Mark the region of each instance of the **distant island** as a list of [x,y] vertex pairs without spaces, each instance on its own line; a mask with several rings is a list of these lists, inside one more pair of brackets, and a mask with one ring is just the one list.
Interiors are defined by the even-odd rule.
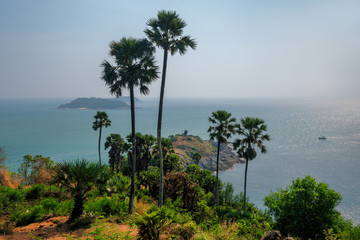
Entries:
[[[57,109],[88,109],[93,110],[120,109],[129,109],[130,106],[126,103],[129,99],[126,97],[117,99],[117,98],[112,99],[108,99],[91,97],[92,98],[78,98],[74,100],[69,103],[59,105]],[[135,101],[140,101],[137,99],[135,99]]]

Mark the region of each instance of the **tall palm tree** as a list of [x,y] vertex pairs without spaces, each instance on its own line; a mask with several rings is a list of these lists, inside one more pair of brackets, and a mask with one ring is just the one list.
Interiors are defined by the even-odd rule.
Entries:
[[[122,96],[122,89],[129,89],[130,93],[131,117],[132,135],[135,136],[135,113],[134,92],[135,87],[140,87],[140,93],[146,95],[149,93],[149,89],[147,85],[153,82],[158,76],[158,68],[155,64],[155,59],[153,55],[155,49],[149,41],[145,39],[139,39],[123,37],[120,41],[112,41],[110,44],[110,55],[114,58],[116,65],[112,65],[106,60],[102,62],[103,71],[102,72],[102,78],[109,87],[110,89],[110,93],[118,97]],[[136,152],[135,138],[134,136],[132,144],[132,154],[134,161],[132,163],[133,166],[132,171],[132,179],[130,195],[129,212],[132,213],[134,208],[135,188],[135,174]]]
[[237,133],[244,138],[236,139],[233,144],[235,150],[237,150],[239,157],[245,158],[246,162],[245,171],[244,194],[243,198],[244,200],[243,210],[245,214],[246,208],[246,192],[247,178],[248,164],[249,160],[255,159],[257,155],[255,147],[261,149],[261,153],[267,153],[266,147],[262,142],[270,140],[270,135],[263,133],[267,131],[267,127],[264,123],[264,120],[257,118],[253,118],[247,117],[244,119],[243,117],[240,121],[239,128],[237,129]]
[[99,151],[99,162],[101,166],[101,159],[100,146],[102,130],[102,127],[110,127],[111,125],[111,120],[108,119],[108,115],[104,112],[97,111],[96,115],[94,116],[95,120],[93,123],[93,126],[92,126],[95,132],[98,129],[100,129],[99,132],[98,153]]
[[219,190],[218,179],[219,165],[219,161],[220,147],[221,143],[226,143],[227,141],[235,131],[236,123],[236,119],[231,117],[233,115],[232,114],[224,110],[219,110],[215,112],[213,112],[211,117],[209,117],[209,122],[214,125],[209,127],[208,131],[210,136],[210,140],[216,140],[218,144],[217,150],[216,173],[216,188],[215,201],[218,206],[219,202]]
[[183,36],[183,28],[185,28],[186,24],[178,15],[175,11],[167,11],[163,10],[158,12],[157,18],[152,18],[148,20],[147,24],[149,28],[144,30],[145,33],[151,42],[152,42],[158,47],[164,49],[163,60],[163,67],[162,72],[161,87],[158,116],[157,137],[160,155],[160,175],[159,198],[159,206],[161,207],[163,204],[163,186],[164,184],[163,179],[164,175],[163,168],[163,158],[161,144],[161,131],[162,119],[163,101],[164,95],[167,64],[168,52],[173,55],[178,52],[182,55],[186,53],[188,47],[195,49],[197,44],[196,41],[189,36]]

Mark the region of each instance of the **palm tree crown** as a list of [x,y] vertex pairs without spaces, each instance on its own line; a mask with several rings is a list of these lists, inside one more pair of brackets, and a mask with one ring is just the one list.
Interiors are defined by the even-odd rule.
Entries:
[[148,20],[147,25],[151,28],[144,31],[149,39],[157,46],[165,50],[169,50],[172,56],[173,55],[178,52],[182,55],[186,53],[188,46],[195,50],[197,45],[196,41],[187,35],[183,37],[183,30],[186,26],[186,23],[179,16],[175,11],[167,11],[163,10],[158,12],[157,18],[152,18]]
[[234,140],[234,149],[237,149],[238,156],[245,158],[249,160],[253,160],[257,155],[255,147],[259,148],[263,154],[267,152],[266,146],[262,143],[265,141],[269,141],[271,137],[267,134],[264,134],[265,131],[267,131],[267,127],[264,123],[264,120],[257,118],[253,118],[247,117],[244,119],[240,119],[241,123],[240,127],[237,132],[244,138]]
[[158,76],[158,68],[155,63],[155,59],[153,55],[155,49],[149,41],[145,39],[136,39],[123,37],[119,42],[113,41],[109,44],[110,48],[110,54],[115,60],[116,66],[111,65],[108,61],[104,60],[102,64],[103,69],[102,78],[109,87],[110,89],[110,93],[118,97],[122,96],[122,91],[124,88],[129,89],[136,87],[140,87],[140,92],[146,96],[149,92],[147,85],[152,83]]
[[233,115],[232,114],[224,110],[219,110],[215,112],[213,112],[211,117],[209,117],[209,122],[213,124],[213,126],[210,126],[208,130],[210,136],[210,140],[215,140],[218,142],[225,143],[235,131],[236,121],[236,119],[231,117]]

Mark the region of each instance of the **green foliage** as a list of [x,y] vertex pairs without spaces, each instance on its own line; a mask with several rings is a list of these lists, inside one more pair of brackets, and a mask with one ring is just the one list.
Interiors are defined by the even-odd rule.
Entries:
[[32,200],[39,199],[42,195],[45,189],[45,185],[43,184],[36,184],[25,190],[25,196],[27,200]]
[[70,214],[73,208],[74,204],[74,200],[65,200],[60,202],[58,207],[57,208],[54,212],[55,215],[61,216],[65,216]]
[[58,200],[53,198],[48,198],[41,200],[40,205],[43,206],[44,211],[48,213],[53,212],[54,212],[59,208],[60,204]]
[[23,190],[21,189],[13,189],[9,187],[0,186],[0,214],[4,213],[6,211],[12,210],[14,209],[23,202],[25,201],[25,194]]
[[[214,194],[216,190],[216,178],[212,173],[211,171],[206,169],[202,169],[193,163],[192,165],[190,165],[186,166],[185,171],[189,175],[193,182],[198,184],[205,192],[206,193],[212,193]],[[222,182],[219,178],[219,183],[218,183],[220,187],[222,186]]]
[[164,207],[160,209],[157,206],[153,205],[150,209],[150,210],[146,212],[136,221],[136,225],[138,226],[139,230],[139,237],[138,239],[142,240],[146,240],[159,239],[161,231],[165,224],[167,220],[171,215],[169,214],[168,209]]
[[164,234],[172,239],[191,239],[197,231],[197,227],[195,223],[192,219],[191,215],[181,210],[177,205],[182,204],[178,201],[174,202],[170,200],[160,209],[154,205],[142,216],[137,220],[136,225],[138,226],[139,230],[140,239],[159,239],[160,234]]
[[108,153],[109,157],[109,164],[112,171],[120,172],[123,167],[125,158],[124,158],[123,154],[129,149],[129,145],[123,139],[120,134],[114,134],[114,133],[109,135],[106,139],[105,144],[105,149],[106,149],[110,148]]
[[11,221],[16,223],[16,226],[22,226],[27,225],[34,222],[41,220],[46,213],[46,212],[43,206],[41,205],[36,205],[25,211],[22,209],[19,210],[14,212],[10,217],[10,219]]
[[197,165],[198,165],[202,157],[202,156],[199,152],[195,152],[192,156],[192,161]]
[[111,176],[111,178],[106,182],[105,186],[107,193],[111,194],[120,193],[125,193],[129,191],[131,180],[129,177],[125,176],[122,175],[122,173],[118,173]]
[[[154,149],[156,145],[156,139],[154,136],[146,134],[144,135],[138,132],[135,137],[136,147],[137,160],[136,163],[136,170],[137,174],[139,172],[148,170],[149,165],[152,159],[153,159],[153,155]],[[130,149],[128,150],[131,150],[132,137],[132,133],[127,136],[127,140],[129,143]],[[131,153],[128,157],[129,161],[131,158]]]
[[95,183],[97,183],[100,175],[103,171],[103,167],[98,164],[100,163],[95,164],[88,161],[84,159],[80,160],[76,160],[72,162],[66,162],[60,163],[56,166],[55,171],[54,181],[60,184],[70,191],[71,194],[75,201],[73,210],[70,219],[73,220],[79,217],[83,212],[83,206],[85,198],[87,193],[95,187]]
[[95,215],[108,217],[109,216],[119,216],[123,217],[127,215],[127,208],[128,204],[123,197],[114,194],[109,198],[105,196],[105,197],[98,198],[91,200],[85,204],[84,209],[87,212]]
[[276,221],[275,227],[279,229],[284,234],[288,234],[301,237],[304,239],[313,238],[318,238],[324,236],[324,230],[336,227],[337,222],[340,214],[335,208],[340,202],[341,198],[340,194],[331,189],[329,189],[327,184],[323,183],[317,183],[315,179],[307,175],[304,179],[298,178],[289,186],[285,190],[281,189],[277,192],[273,192],[265,198],[265,204],[274,216]]
[[138,177],[139,183],[147,189],[148,189],[151,196],[155,198],[158,197],[159,189],[159,176],[160,178],[159,168],[155,167],[149,167],[148,171],[143,171],[139,173]]

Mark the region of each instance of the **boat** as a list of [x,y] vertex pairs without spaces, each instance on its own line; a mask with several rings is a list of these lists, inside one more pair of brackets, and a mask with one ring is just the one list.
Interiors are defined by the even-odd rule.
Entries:
[[324,140],[328,139],[324,136],[322,136],[317,138],[320,140]]

